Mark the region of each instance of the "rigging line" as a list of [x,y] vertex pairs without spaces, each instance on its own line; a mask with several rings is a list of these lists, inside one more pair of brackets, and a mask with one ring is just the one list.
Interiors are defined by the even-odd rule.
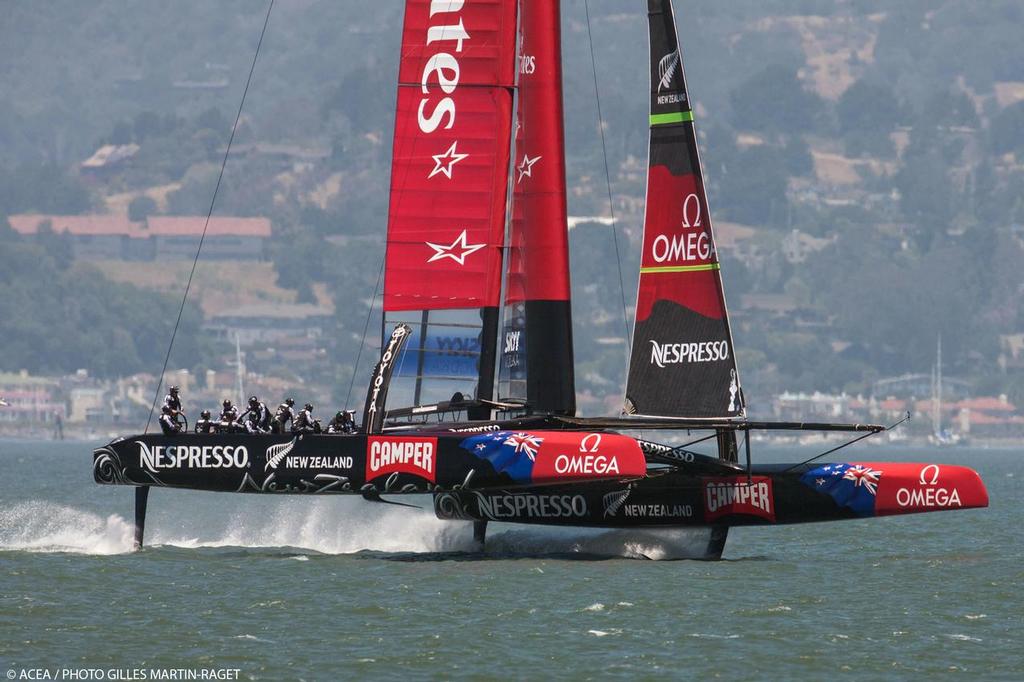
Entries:
[[[364,331],[360,342],[356,360],[352,371],[352,375],[345,402],[345,409],[348,410],[349,404],[355,381],[363,348],[365,344],[369,326],[373,311],[384,268],[385,258],[386,257],[382,256],[379,268],[378,276],[373,295],[371,299],[364,327]],[[383,310],[382,312],[382,321],[383,319]]]
[[[782,473],[786,473],[798,467],[803,466],[834,452],[849,446],[859,441],[882,432],[880,431],[870,431],[862,435],[801,462],[793,465],[785,469]],[[910,420],[911,416],[909,410],[901,420],[885,428],[883,431],[889,431],[897,427]]]
[[587,22],[588,40],[591,58],[594,88],[602,147],[610,214],[612,222],[612,231],[618,272],[625,336],[627,340],[626,351],[628,355],[632,346],[631,333],[628,321],[627,304],[626,304],[622,263],[618,238],[618,231],[610,184],[610,176],[603,121],[596,69],[596,61],[593,46],[589,8],[589,0],[584,1]]
[[184,292],[163,364],[144,432],[148,434],[148,429],[152,419],[176,336],[187,300],[202,248],[212,215],[230,151],[253,75],[258,57],[267,28],[274,0],[270,0],[265,19],[254,55],[235,119],[229,138],[218,177],[211,200],[209,209]]

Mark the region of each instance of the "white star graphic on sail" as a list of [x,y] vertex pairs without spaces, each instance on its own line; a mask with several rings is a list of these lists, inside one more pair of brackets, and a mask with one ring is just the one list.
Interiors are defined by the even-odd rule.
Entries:
[[436,252],[426,261],[429,263],[445,258],[449,258],[455,261],[460,265],[464,265],[466,257],[483,248],[487,244],[467,244],[467,231],[463,230],[459,237],[450,245],[441,245],[428,242],[424,242]]
[[452,179],[452,166],[470,155],[456,152],[457,140],[444,152],[436,155],[432,155],[432,159],[435,161],[435,166],[428,176],[428,179],[440,173],[445,175],[448,179]]
[[525,154],[523,160],[517,169],[519,173],[517,183],[521,181],[525,175],[527,177],[532,177],[532,166],[543,157],[539,156],[532,158]]

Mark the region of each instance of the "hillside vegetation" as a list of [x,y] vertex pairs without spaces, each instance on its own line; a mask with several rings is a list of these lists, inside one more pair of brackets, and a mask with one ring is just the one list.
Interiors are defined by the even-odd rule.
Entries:
[[[950,0],[736,0],[726,3],[675,3],[690,93],[694,102],[715,221],[750,227],[721,258],[748,395],[755,398],[783,388],[867,391],[875,378],[905,372],[928,372],[941,333],[947,371],[970,379],[978,392],[1021,394],[1023,361],[1010,358],[1006,339],[1024,332],[1024,46],[1024,5],[1015,0],[974,3]],[[106,211],[205,215],[267,6],[243,0],[122,3],[68,1],[9,4],[0,32],[0,189],[0,214]],[[382,255],[402,5],[399,1],[364,3],[298,0],[275,5],[217,204],[218,215],[269,216],[275,229],[269,254],[276,278],[265,285],[292,290],[299,301],[315,302],[317,285],[337,304],[338,346],[328,353],[343,365],[354,356]],[[635,296],[637,250],[645,189],[647,60],[644,3],[590,0],[596,62],[592,68],[583,0],[563,0],[566,132],[571,214],[607,215],[609,210],[593,80],[596,66],[615,213],[626,244],[623,263],[627,303]],[[581,388],[614,399],[624,377],[623,317],[612,235],[607,227],[583,226],[573,231],[573,273]],[[38,342],[53,321],[54,307],[22,305],[16,335],[33,352],[0,355],[0,369],[68,367],[70,335],[57,335],[53,349]],[[101,273],[56,265],[0,274],[0,286],[47,290],[56,281],[73,301],[104,282]],[[99,315],[106,299],[136,302],[103,310],[131,329],[166,304],[126,283],[85,308]],[[77,166],[104,143],[140,145],[130,171],[87,183]],[[150,361],[150,340],[119,352],[134,368]],[[109,275],[122,282],[145,284],[111,267]],[[91,327],[109,320],[61,316]],[[107,358],[97,361],[110,372],[122,370]],[[81,362],[104,354],[98,343]]]

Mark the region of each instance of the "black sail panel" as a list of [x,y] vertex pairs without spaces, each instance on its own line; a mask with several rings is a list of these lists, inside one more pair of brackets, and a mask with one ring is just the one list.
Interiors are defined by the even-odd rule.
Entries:
[[670,0],[648,0],[651,59],[650,151],[641,268],[625,408],[628,413],[677,418],[743,418],[744,407],[693,121]]

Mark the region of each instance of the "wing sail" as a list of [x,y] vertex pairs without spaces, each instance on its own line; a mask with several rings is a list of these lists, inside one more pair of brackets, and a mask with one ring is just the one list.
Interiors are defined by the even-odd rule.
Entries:
[[625,406],[626,413],[690,419],[736,418],[744,416],[744,406],[695,133],[694,124],[670,0],[649,0],[651,87],[649,167],[639,287]]

